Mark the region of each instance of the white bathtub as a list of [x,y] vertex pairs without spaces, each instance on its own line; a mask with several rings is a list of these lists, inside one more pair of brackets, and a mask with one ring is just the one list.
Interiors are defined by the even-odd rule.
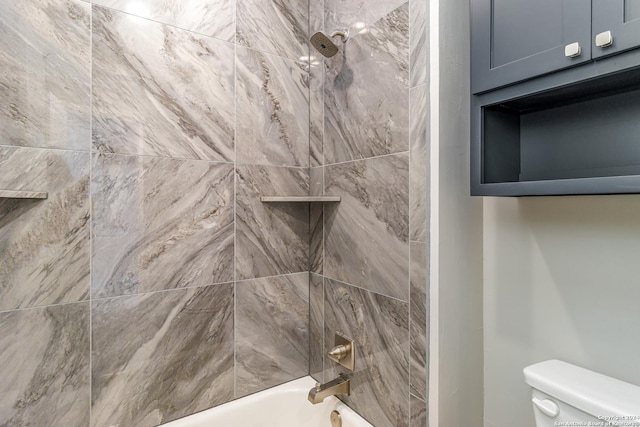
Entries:
[[333,410],[337,410],[341,415],[343,427],[374,427],[332,395],[320,404],[313,405],[306,399],[310,389],[315,386],[315,381],[310,377],[305,377],[246,397],[163,425],[165,427],[331,427],[330,415]]

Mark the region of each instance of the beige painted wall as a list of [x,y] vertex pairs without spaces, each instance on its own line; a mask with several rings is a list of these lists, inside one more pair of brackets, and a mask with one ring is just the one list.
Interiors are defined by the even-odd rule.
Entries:
[[485,427],[530,427],[534,425],[529,390],[523,380],[522,369],[529,364],[555,358],[633,383],[640,384],[640,196],[599,196],[593,197],[522,198],[484,198],[484,404]]

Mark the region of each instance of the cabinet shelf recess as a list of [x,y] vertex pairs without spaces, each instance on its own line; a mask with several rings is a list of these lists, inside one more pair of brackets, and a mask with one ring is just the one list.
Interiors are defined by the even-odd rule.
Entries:
[[0,190],[0,198],[5,199],[45,199],[49,196],[47,192],[39,192],[15,190]]
[[340,202],[342,197],[336,196],[264,196],[260,198],[262,203],[304,203],[317,202],[321,203],[326,202],[328,203],[333,202]]

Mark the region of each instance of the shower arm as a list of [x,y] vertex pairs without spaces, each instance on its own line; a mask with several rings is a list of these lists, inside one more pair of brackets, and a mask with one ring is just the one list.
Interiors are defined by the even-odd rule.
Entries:
[[342,31],[338,30],[333,32],[332,32],[330,36],[332,38],[334,38],[338,36],[341,38],[342,43],[346,43],[349,38],[349,34],[348,31]]

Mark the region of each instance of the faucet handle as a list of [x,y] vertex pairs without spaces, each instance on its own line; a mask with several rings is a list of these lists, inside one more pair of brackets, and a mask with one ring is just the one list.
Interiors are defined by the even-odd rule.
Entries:
[[316,381],[315,387],[315,389],[318,393],[321,389],[321,383],[317,382]]
[[351,350],[351,345],[352,344],[348,343],[345,345],[338,345],[329,351],[328,355],[331,356],[333,360],[335,360],[339,361],[348,355]]
[[334,341],[334,347],[327,353],[327,357],[331,360],[339,364],[353,372],[355,369],[355,354],[354,341],[344,336],[336,331]]

